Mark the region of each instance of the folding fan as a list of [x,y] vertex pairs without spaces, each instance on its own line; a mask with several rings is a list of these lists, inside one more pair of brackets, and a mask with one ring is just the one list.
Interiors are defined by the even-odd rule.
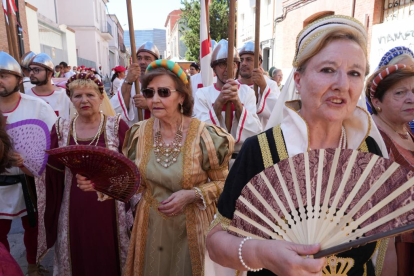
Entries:
[[72,171],[73,175],[78,174],[86,177],[95,184],[95,190],[121,201],[126,202],[135,194],[139,187],[140,179],[140,175],[136,165],[122,154],[102,147],[77,145],[78,146],[68,146],[54,149],[47,151],[50,156],[57,159]]
[[322,252],[314,256],[321,257],[337,253],[385,237],[398,234],[400,231],[414,230],[414,172],[391,161],[373,154],[350,150],[332,149],[321,149],[294,156],[270,167],[258,174],[245,186],[236,202],[236,209],[228,232],[240,236],[250,236],[257,239],[272,239],[289,241],[300,244],[309,244],[320,243]]
[[48,156],[44,151],[50,149],[50,133],[47,125],[43,121],[35,119],[27,119],[6,125],[6,131],[13,141],[13,147],[22,157],[24,161],[23,165],[35,176],[40,176],[46,167]]

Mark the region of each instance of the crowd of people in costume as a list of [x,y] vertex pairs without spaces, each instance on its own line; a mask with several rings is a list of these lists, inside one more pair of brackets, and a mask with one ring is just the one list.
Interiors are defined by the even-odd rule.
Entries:
[[[388,158],[411,169],[414,165],[414,136],[409,124],[414,120],[414,53],[406,47],[395,47],[385,54],[375,72],[370,77],[367,53],[367,35],[364,26],[354,18],[334,15],[311,22],[298,35],[292,73],[282,86],[283,72],[275,67],[267,73],[261,68],[262,56],[259,50],[259,68],[254,68],[254,42],[246,42],[239,51],[234,49],[234,80],[227,77],[228,42],[222,39],[214,46],[211,62],[216,81],[204,88],[198,63],[192,63],[188,74],[175,62],[162,59],[156,46],[151,42],[143,43],[137,50],[137,63],[132,63],[127,69],[121,66],[113,68],[110,91],[106,92],[101,78],[94,68],[77,67],[70,70],[66,63],[56,66],[47,54],[26,53],[19,62],[5,52],[0,52],[0,206],[0,250],[6,257],[0,259],[0,266],[21,273],[7,252],[10,248],[7,238],[13,219],[22,219],[29,276],[45,275],[45,270],[40,264],[50,248],[54,247],[53,275],[232,275],[247,271],[247,275],[333,275],[326,258],[319,259],[303,258],[320,251],[319,245],[301,245],[279,240],[265,241],[234,236],[227,231],[234,214],[237,200],[245,186],[255,175],[283,160],[314,149],[341,148],[368,152]],[[95,184],[81,174],[73,175],[69,169],[52,158],[48,159],[45,169],[39,173],[27,169],[24,162],[25,153],[14,151],[14,142],[18,139],[7,131],[12,127],[28,120],[42,121],[49,134],[49,149],[75,145],[87,145],[106,148],[123,154],[135,163],[141,175],[140,188],[127,204],[95,191]],[[348,265],[343,275],[413,275],[414,239],[412,232],[393,238],[381,240],[334,255],[334,267]],[[52,79],[63,75],[67,80],[64,88],[54,84]],[[231,128],[226,127],[226,106],[231,103]],[[253,86],[258,87],[256,96]]]

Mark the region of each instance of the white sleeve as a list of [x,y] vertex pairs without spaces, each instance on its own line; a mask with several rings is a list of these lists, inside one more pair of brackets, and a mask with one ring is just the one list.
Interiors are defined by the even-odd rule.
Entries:
[[206,88],[202,88],[198,89],[195,97],[194,110],[195,117],[201,121],[213,124],[219,126],[226,128],[221,124],[224,122],[220,122],[216,115],[212,104],[208,99],[206,95],[207,93],[208,95],[208,89]]
[[280,91],[278,87],[277,86],[276,82],[271,82],[269,80],[263,94],[259,96],[259,100],[257,104],[257,114],[262,124],[263,128],[265,127],[269,119],[277,100],[280,95]]
[[133,99],[133,97],[135,94],[135,84],[132,85],[131,90],[131,94],[129,106],[129,111],[126,107],[122,94],[121,90],[123,82],[119,84],[119,88],[116,94],[112,97],[110,101],[112,105],[112,106],[117,114],[121,114],[122,119],[128,123],[129,122],[134,121],[135,117],[135,113],[134,109],[136,108],[130,108],[135,106]]
[[40,114],[40,118],[37,119],[44,121],[42,122],[45,122],[49,129],[49,131],[50,131],[57,120],[57,117],[55,112],[51,106],[45,102],[42,101],[41,111]]
[[[243,108],[239,122],[234,115],[233,121],[232,134],[235,137],[236,143],[243,143],[246,139],[250,137],[258,134],[262,132],[263,128],[261,123],[257,115],[256,106],[256,98],[254,92],[251,88],[248,88],[248,93],[245,94],[243,101]],[[233,127],[237,125],[237,128]]]

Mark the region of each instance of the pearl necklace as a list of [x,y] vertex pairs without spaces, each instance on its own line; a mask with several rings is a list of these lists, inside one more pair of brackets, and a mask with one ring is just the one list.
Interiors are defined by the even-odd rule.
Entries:
[[163,167],[167,168],[177,161],[177,159],[181,151],[183,134],[182,130],[183,128],[183,117],[180,126],[176,133],[171,145],[164,142],[162,138],[160,121],[159,120],[158,128],[155,134],[154,141],[154,153],[156,157],[156,162]]
[[[346,149],[347,143],[347,139],[346,132],[344,126],[342,126],[341,129],[341,134],[338,146],[338,148],[345,149]],[[309,146],[309,151],[313,150],[310,147]]]
[[[100,124],[97,132],[90,143],[88,144],[91,145],[92,145],[95,140],[96,140],[95,146],[97,146],[99,139],[100,134],[102,130],[104,122],[104,117],[103,113],[101,113],[100,122]],[[72,127],[73,137],[76,145],[79,145],[77,140],[76,125],[76,121],[79,116],[78,114],[74,119],[73,122]]]

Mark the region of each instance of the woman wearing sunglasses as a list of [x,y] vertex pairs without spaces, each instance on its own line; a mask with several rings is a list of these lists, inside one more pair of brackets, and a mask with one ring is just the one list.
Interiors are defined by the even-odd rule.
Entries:
[[149,65],[142,81],[142,92],[153,117],[148,120],[137,123],[127,132],[123,149],[123,153],[137,164],[142,178],[141,185],[138,192],[142,193],[142,198],[137,208],[124,275],[162,276],[167,275],[201,275],[205,249],[205,235],[216,210],[216,203],[223,188],[228,171],[228,162],[233,152],[234,142],[233,137],[219,127],[202,122],[195,118],[191,118],[193,106],[193,100],[190,81],[179,65],[167,60],[156,60]]

